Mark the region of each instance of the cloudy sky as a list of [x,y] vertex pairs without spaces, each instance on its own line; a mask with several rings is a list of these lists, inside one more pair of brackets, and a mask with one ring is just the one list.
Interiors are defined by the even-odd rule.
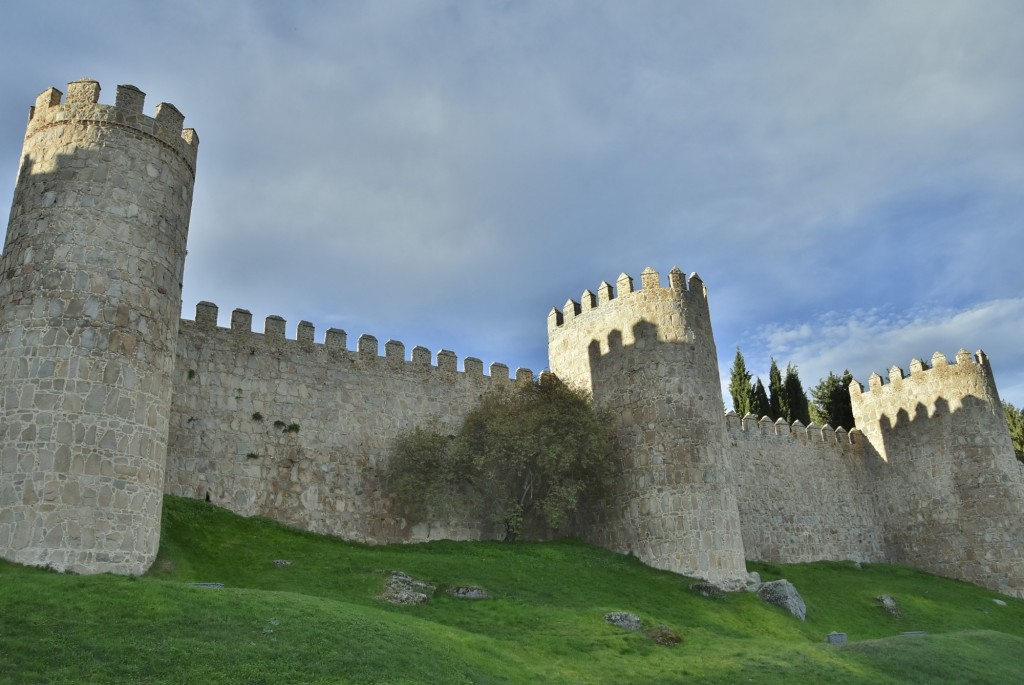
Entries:
[[708,284],[721,370],[726,375],[738,345],[752,371],[765,377],[770,357],[797,365],[806,388],[830,371],[848,368],[864,383],[871,372],[965,347],[990,353],[1003,399],[1024,406],[1024,259],[1020,247],[1024,233],[1024,5],[1018,0],[822,1],[433,1],[299,2],[215,0],[139,2],[55,1],[7,3],[0,31],[0,160],[11,180],[0,186],[0,205],[9,206],[28,107],[41,90],[87,76],[102,82],[101,102],[112,102],[116,84],[132,83],[147,93],[147,113],[160,101],[174,102],[202,139],[183,296],[187,319],[200,299],[218,303],[224,326],[233,307],[249,308],[258,322],[271,313],[316,324],[318,341],[328,326],[376,336],[539,371],[546,366],[546,311],[624,271],[638,278],[642,268],[696,270]]

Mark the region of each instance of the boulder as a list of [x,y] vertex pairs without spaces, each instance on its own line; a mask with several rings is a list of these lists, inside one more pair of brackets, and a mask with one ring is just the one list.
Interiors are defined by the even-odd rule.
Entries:
[[482,588],[474,586],[460,586],[456,587],[451,587],[446,590],[447,594],[457,598],[475,600],[492,598],[490,594]]
[[881,607],[891,616],[897,619],[902,618],[902,613],[898,604],[894,597],[886,594],[877,596],[875,598],[880,604]]
[[611,612],[604,615],[604,620],[610,624],[631,631],[637,631],[643,628],[643,623],[642,619],[634,614],[627,612]]
[[802,621],[806,620],[806,606],[802,598],[794,586],[787,579],[781,579],[764,583],[757,592],[758,596],[767,603],[785,609]]
[[414,578],[401,571],[395,571],[386,579],[384,592],[377,597],[393,604],[400,605],[416,605],[426,603],[435,590],[435,586]]

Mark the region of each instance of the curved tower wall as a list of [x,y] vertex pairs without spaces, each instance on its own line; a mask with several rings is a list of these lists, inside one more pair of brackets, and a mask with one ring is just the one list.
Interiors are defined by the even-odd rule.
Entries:
[[877,374],[871,375],[867,392],[856,381],[850,387],[854,416],[871,449],[880,459],[875,461],[874,491],[877,511],[882,524],[887,560],[907,564],[930,572],[973,582],[1016,597],[1024,597],[1024,470],[1016,459],[988,358],[980,349],[975,356],[962,348],[952,364],[940,353],[934,353],[930,366],[917,359],[911,362],[909,376],[895,365],[889,370],[887,383]]
[[144,94],[133,86],[118,86],[115,105],[97,105],[100,87],[94,80],[71,82],[65,100],[53,87],[41,94],[31,110],[0,270],[0,555],[16,562],[79,572],[142,573],[157,553],[174,359],[180,309],[181,284],[198,143],[194,130],[182,130],[183,116],[171,104],[158,104],[154,118],[142,114]]
[[636,555],[647,564],[733,587],[747,579],[733,474],[723,451],[724,415],[716,352],[704,284],[695,274],[688,279],[676,268],[669,275],[669,287],[661,288],[659,274],[648,267],[641,276],[642,288],[634,290],[633,279],[623,273],[617,281],[615,294],[609,284],[603,282],[596,293],[584,292],[581,302],[568,301],[562,311],[552,310],[548,320],[550,370],[565,381],[593,392],[596,404],[612,410],[617,420],[622,468],[620,486],[596,511],[584,535],[597,544]]

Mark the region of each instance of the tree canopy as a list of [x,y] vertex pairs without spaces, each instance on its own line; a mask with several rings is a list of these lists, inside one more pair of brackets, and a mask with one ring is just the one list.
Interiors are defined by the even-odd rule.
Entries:
[[1006,402],[1002,402],[1003,408],[1010,434],[1012,444],[1018,460],[1024,462],[1024,411],[1017,409],[1013,404]]
[[759,377],[751,384],[752,375],[747,369],[745,359],[738,346],[730,375],[729,390],[735,412],[741,416],[751,413],[759,417],[768,416],[773,422],[781,418],[790,423],[798,420],[806,426],[812,421],[850,430],[854,425],[849,386],[853,381],[853,375],[846,369],[841,376],[832,372],[811,389],[812,404],[803,388],[796,364],[787,363],[784,375],[775,359],[771,358],[767,390]]
[[849,388],[854,379],[849,370],[845,370],[841,375],[836,375],[833,371],[829,373],[828,377],[821,379],[818,384],[811,389],[812,402],[811,413],[814,421],[822,425],[826,424],[836,428],[842,427],[848,431],[855,426]]
[[506,540],[513,540],[525,531],[551,532],[563,529],[584,504],[600,497],[614,470],[614,424],[609,415],[595,409],[589,397],[550,376],[538,385],[519,385],[510,390],[489,393],[466,417],[457,435],[447,435],[433,429],[419,427],[399,437],[393,444],[386,477],[391,490],[412,520],[423,520],[429,517],[450,518],[457,510],[468,511],[482,522],[504,526]]

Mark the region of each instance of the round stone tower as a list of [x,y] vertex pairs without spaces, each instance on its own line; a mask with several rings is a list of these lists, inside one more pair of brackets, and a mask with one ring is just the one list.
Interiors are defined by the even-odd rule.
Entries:
[[724,453],[724,414],[716,351],[704,283],[694,274],[688,280],[678,268],[669,273],[669,287],[662,288],[658,273],[648,267],[641,275],[641,289],[634,289],[633,279],[624,274],[617,279],[615,293],[608,283],[601,283],[596,294],[586,290],[580,302],[568,301],[562,311],[552,310],[548,319],[550,370],[568,383],[592,391],[596,404],[611,410],[617,420],[622,479],[613,496],[596,510],[583,535],[598,545],[635,554],[648,565],[707,579],[730,589],[739,587],[747,578],[733,473]]
[[142,113],[145,94],[133,86],[118,86],[115,105],[98,105],[99,83],[86,79],[69,84],[66,99],[53,87],[42,93],[31,108],[8,230],[0,265],[0,555],[15,562],[77,572],[143,573],[153,561],[158,549],[173,365],[180,311],[180,296],[198,143],[194,130],[182,130],[183,116],[172,104],[158,104],[153,118]]
[[866,439],[868,450],[879,458],[871,461],[876,509],[883,528],[886,562],[908,564],[926,571],[971,582],[1024,599],[1024,471],[1016,457],[989,359],[981,349],[975,355],[962,348],[951,361],[937,351],[928,364],[918,358],[911,361],[909,376],[898,366],[890,367],[887,384],[877,372],[870,377],[867,392],[856,380],[850,387],[853,415]]

